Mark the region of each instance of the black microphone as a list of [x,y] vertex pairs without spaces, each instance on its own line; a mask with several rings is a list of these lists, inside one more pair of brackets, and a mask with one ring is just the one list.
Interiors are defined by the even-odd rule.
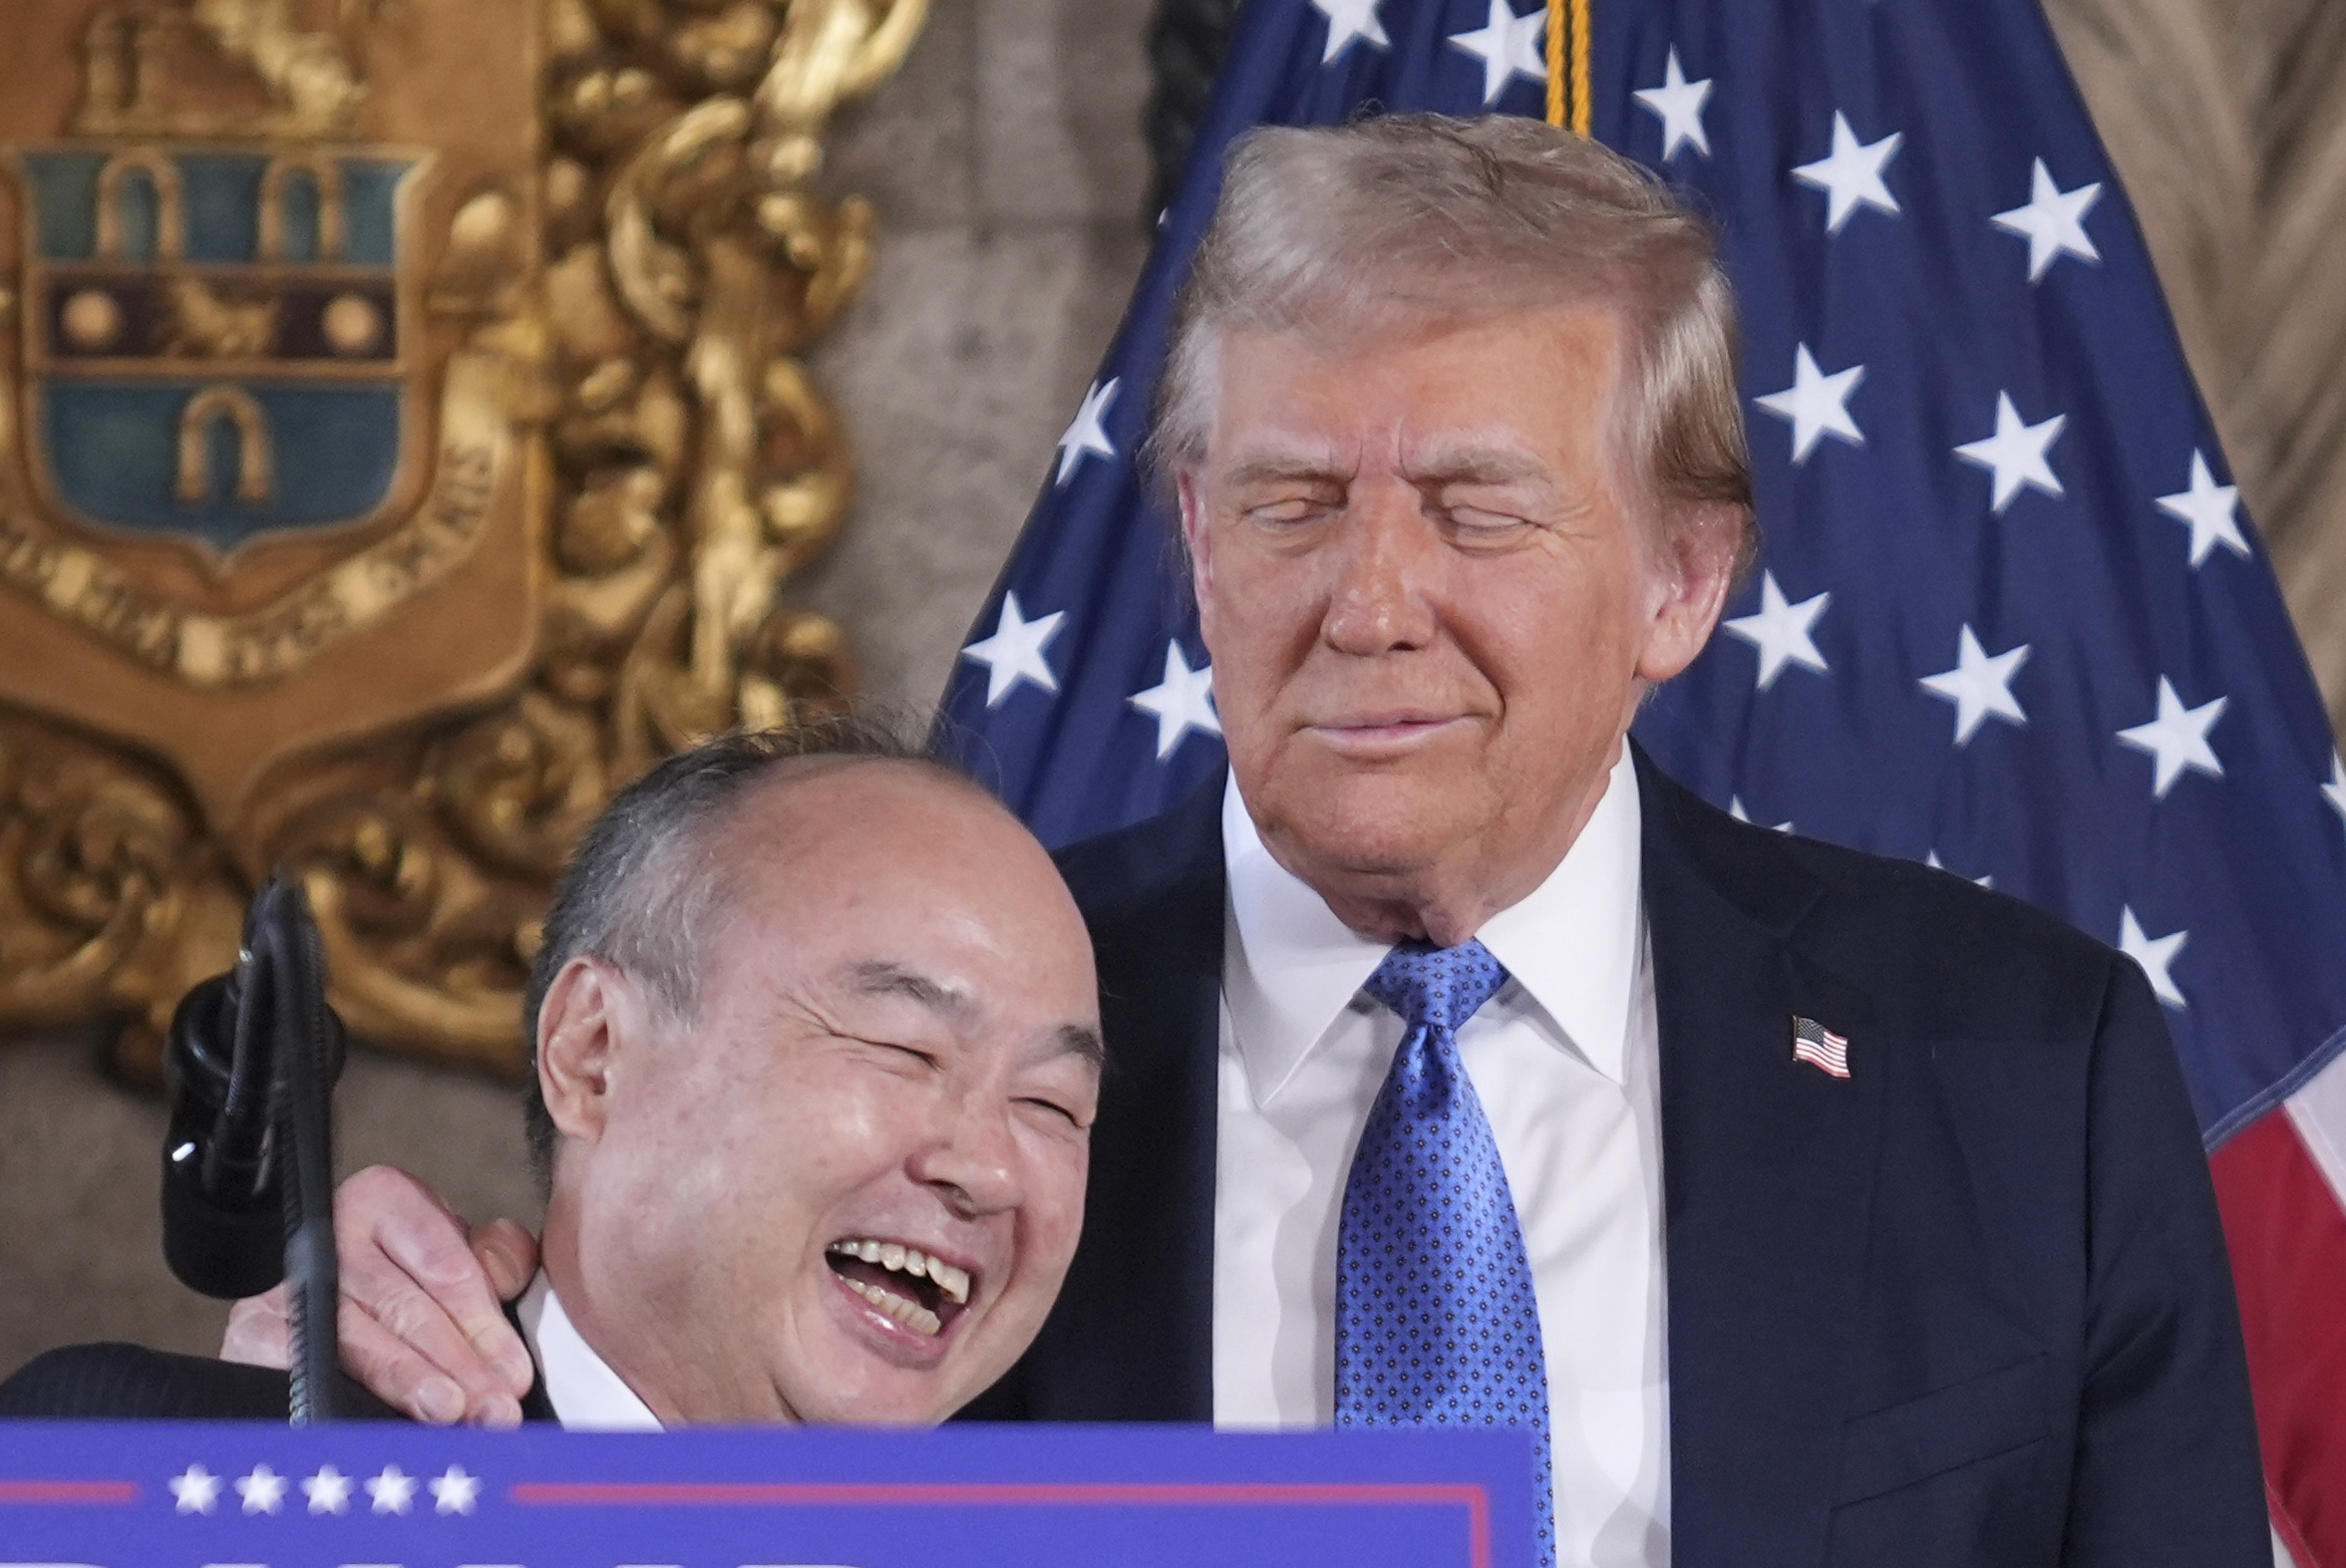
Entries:
[[334,1396],[336,1265],[331,1216],[331,1091],[344,1063],[345,1041],[341,1023],[326,1004],[322,943],[299,884],[281,873],[264,884],[249,905],[236,969],[195,986],[174,1011],[163,1062],[174,1108],[164,1148],[162,1201],[166,1258],[177,1279],[202,1294],[228,1300],[254,1295],[292,1276],[292,1416],[296,1424],[331,1415]]
[[284,1183],[275,1154],[274,1030],[254,1028],[242,1004],[252,960],[247,948],[234,971],[200,983],[188,992],[174,1013],[165,1048],[164,1071],[173,1109],[166,1140],[162,1194],[164,1250],[171,1271],[184,1285],[206,1296],[232,1301],[268,1290],[283,1277]]

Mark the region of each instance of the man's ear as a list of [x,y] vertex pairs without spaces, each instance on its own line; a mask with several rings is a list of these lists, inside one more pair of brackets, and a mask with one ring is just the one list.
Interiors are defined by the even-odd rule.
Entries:
[[569,959],[550,984],[539,1010],[536,1066],[541,1094],[552,1123],[564,1137],[591,1143],[599,1140],[606,1122],[614,1059],[648,1021],[641,992],[625,974],[601,958],[583,955]]
[[1739,509],[1724,505],[1707,509],[1717,514],[1684,519],[1674,529],[1662,562],[1655,569],[1653,608],[1636,670],[1640,678],[1649,683],[1665,682],[1683,671],[1702,650],[1714,630],[1731,584],[1743,521]]
[[1212,574],[1210,531],[1206,525],[1206,513],[1194,467],[1184,467],[1175,475],[1180,530],[1190,571],[1192,595],[1200,617],[1200,634],[1210,648],[1213,639],[1211,586]]

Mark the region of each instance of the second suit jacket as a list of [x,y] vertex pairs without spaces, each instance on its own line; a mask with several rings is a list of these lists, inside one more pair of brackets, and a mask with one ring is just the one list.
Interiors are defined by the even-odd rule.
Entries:
[[[2078,1564],[2260,1568],[2270,1560],[2245,1368],[2214,1202],[2191,1111],[2156,1001],[2136,967],[2051,917],[1949,875],[1736,822],[1660,776],[1641,754],[1642,881],[1659,1015],[1673,1549],[1676,1568]],[[985,1418],[1210,1420],[1217,1056],[1225,897],[1217,782],[1172,812],[1059,857],[1096,942],[1108,1053],[1082,1241],[1059,1302],[1026,1359],[971,1413]],[[1791,1058],[1796,1015],[1847,1037],[1850,1075],[1839,1080]]]

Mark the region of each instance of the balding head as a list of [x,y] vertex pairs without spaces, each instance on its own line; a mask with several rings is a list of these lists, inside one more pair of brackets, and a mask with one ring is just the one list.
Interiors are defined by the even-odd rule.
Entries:
[[[849,716],[778,730],[725,734],[667,758],[614,797],[584,835],[555,891],[525,997],[523,1030],[534,1051],[542,1001],[554,977],[575,957],[594,954],[635,977],[667,1016],[687,1018],[695,1006],[701,956],[738,883],[711,844],[746,799],[795,778],[841,767],[892,764],[926,773],[940,787],[979,793],[978,786],[882,721]],[[550,1181],[555,1135],[532,1083],[524,1105],[530,1151],[542,1187]]]
[[1072,900],[1040,844],[981,789],[917,757],[801,751],[747,767],[635,864],[646,898],[614,892],[632,921],[666,920],[682,983],[666,995],[609,948],[578,946],[547,980],[536,1016],[537,1072],[543,1119],[556,1148],[543,1247],[548,1278],[590,1344],[665,1420],[934,1422],[983,1390],[1025,1349],[1055,1296],[1078,1236],[1101,1058],[1090,943]]

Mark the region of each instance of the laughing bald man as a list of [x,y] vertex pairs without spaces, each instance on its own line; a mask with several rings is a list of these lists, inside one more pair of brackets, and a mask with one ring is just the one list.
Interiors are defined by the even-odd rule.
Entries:
[[[936,1423],[996,1381],[1031,1341],[1057,1293],[1077,1239],[1102,1057],[1090,947],[1075,905],[1039,844],[980,789],[869,729],[835,725],[793,735],[727,737],[669,760],[615,800],[586,838],[550,911],[528,1012],[537,1049],[528,1129],[548,1190],[541,1265],[517,1306],[530,1374],[514,1410],[582,1427],[649,1428],[687,1422]],[[282,1372],[96,1346],[41,1358],[0,1391],[3,1414],[284,1416]]]

